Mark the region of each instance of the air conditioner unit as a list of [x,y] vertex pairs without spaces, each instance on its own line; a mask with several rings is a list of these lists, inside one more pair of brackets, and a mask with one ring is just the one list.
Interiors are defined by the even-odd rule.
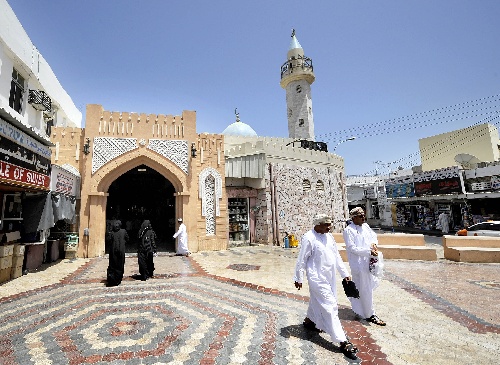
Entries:
[[51,100],[49,96],[43,91],[30,89],[28,95],[28,103],[32,105],[36,110],[41,111],[50,111],[51,109]]

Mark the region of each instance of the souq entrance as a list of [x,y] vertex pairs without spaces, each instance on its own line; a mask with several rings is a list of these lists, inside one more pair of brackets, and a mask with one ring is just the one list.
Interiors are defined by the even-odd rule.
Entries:
[[[138,242],[138,233],[143,220],[149,220],[157,236],[157,248],[159,252],[175,251],[175,242],[172,237],[175,232],[175,189],[169,181],[152,168],[142,165],[132,169],[115,180],[109,187],[106,211],[106,231],[110,232],[114,220],[120,220],[123,228],[127,230],[130,240],[126,248],[127,253],[137,252]],[[110,252],[106,241],[106,253]]]

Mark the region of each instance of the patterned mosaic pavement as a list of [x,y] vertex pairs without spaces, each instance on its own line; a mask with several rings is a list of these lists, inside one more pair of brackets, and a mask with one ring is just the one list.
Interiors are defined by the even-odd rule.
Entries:
[[[136,257],[126,258],[125,279],[120,286],[108,288],[104,284],[107,259],[65,261],[0,286],[0,365],[19,364],[244,364],[348,364],[347,360],[326,335],[307,332],[300,325],[307,307],[307,286],[299,292],[294,289],[291,279],[297,251],[263,246],[233,249],[228,251],[197,253],[188,258],[182,257],[161,256],[155,259],[156,278],[143,282],[131,278],[137,272]],[[344,295],[339,292],[340,318],[351,340],[358,346],[363,364],[498,364],[500,359],[499,320],[500,307],[499,265],[412,262],[395,260],[386,262],[386,278],[376,293],[376,303],[379,316],[388,322],[388,327],[379,327],[355,320]],[[69,271],[55,274],[57,268]],[[52,277],[53,283],[47,285],[47,277]]]

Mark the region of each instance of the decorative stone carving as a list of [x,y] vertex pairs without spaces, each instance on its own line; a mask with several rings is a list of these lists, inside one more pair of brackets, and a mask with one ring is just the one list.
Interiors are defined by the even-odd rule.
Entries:
[[107,163],[121,155],[138,148],[137,142],[137,138],[124,138],[102,137],[94,137],[93,142],[92,169],[92,174],[93,174]]
[[216,184],[215,183],[215,179],[213,175],[209,174],[205,180],[205,200],[204,198],[205,203],[205,207],[206,213],[205,217],[206,223],[206,235],[215,235],[216,223],[215,211],[214,210],[216,204],[215,189]]
[[173,162],[176,165],[186,174],[188,174],[188,142],[183,140],[169,140],[153,139],[149,139],[149,143],[147,148],[157,153]]
[[215,183],[215,212],[216,216],[220,216],[220,207],[219,200],[222,199],[222,180],[221,176],[217,170],[213,168],[208,167],[201,172],[199,176],[199,196],[202,200],[202,216],[207,216],[207,211],[208,195],[206,195],[211,193],[206,191],[206,181],[208,176],[213,176]]

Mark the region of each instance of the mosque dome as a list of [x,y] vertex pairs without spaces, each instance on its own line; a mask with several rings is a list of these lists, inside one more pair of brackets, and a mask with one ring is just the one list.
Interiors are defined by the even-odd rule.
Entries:
[[233,123],[228,126],[222,133],[223,135],[230,136],[252,137],[256,137],[258,136],[254,129],[247,124],[240,121],[239,119],[239,115],[240,114],[235,111],[236,117],[236,122]]

